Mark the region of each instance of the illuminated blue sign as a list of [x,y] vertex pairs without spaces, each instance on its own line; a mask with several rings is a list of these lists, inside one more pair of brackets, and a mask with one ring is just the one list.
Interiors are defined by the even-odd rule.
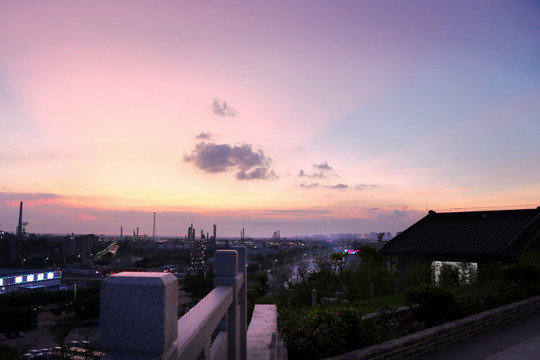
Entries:
[[62,271],[49,271],[49,272],[20,275],[10,276],[4,277],[0,277],[0,286],[21,285],[21,284],[34,283],[46,280],[61,279],[62,275]]

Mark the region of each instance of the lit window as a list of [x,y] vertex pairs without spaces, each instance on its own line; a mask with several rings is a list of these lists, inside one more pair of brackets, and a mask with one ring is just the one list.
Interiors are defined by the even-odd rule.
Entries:
[[37,275],[37,281],[41,281],[44,280],[44,275],[45,274],[41,273]]
[[53,272],[49,272],[48,274],[47,272],[47,279],[52,279],[54,278],[54,274]]
[[33,282],[34,280],[34,275],[28,275],[27,278],[27,282]]
[[478,267],[477,263],[465,262],[456,262],[434,261],[432,264],[432,268],[433,280],[436,284],[440,284],[442,282],[446,283],[448,282],[458,284],[468,284],[476,282]]
[[4,285],[3,281],[4,283],[4,279],[2,278],[0,278],[0,286],[3,286]]
[[21,276],[17,276],[15,279],[15,284],[19,284],[23,282],[23,277]]

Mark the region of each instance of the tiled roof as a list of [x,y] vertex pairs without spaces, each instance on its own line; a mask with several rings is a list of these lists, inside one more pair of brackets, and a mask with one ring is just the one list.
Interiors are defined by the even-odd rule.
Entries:
[[540,207],[535,209],[439,213],[431,212],[422,219],[388,242],[380,252],[384,255],[420,255],[462,258],[502,258],[516,256],[535,240],[540,240]]

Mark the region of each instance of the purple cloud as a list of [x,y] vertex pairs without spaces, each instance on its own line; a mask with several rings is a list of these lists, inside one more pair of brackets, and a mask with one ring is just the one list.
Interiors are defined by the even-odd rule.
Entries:
[[240,146],[233,146],[226,144],[218,144],[201,142],[197,144],[191,154],[184,154],[184,162],[191,162],[198,168],[204,171],[212,173],[224,172],[235,169],[237,170],[235,177],[239,180],[244,180],[263,179],[267,180],[277,178],[276,174],[270,167],[272,162],[271,158],[267,157],[262,150],[253,151],[250,144],[244,144]]

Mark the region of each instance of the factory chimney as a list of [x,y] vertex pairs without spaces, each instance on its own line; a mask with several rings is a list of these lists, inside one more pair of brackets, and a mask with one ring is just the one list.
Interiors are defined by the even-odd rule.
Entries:
[[22,215],[23,211],[23,203],[21,200],[20,204],[19,219],[17,228],[16,233],[17,237],[22,237],[23,235]]
[[152,237],[154,240],[155,236],[155,232],[156,218],[156,214],[154,211],[153,224],[153,232]]

